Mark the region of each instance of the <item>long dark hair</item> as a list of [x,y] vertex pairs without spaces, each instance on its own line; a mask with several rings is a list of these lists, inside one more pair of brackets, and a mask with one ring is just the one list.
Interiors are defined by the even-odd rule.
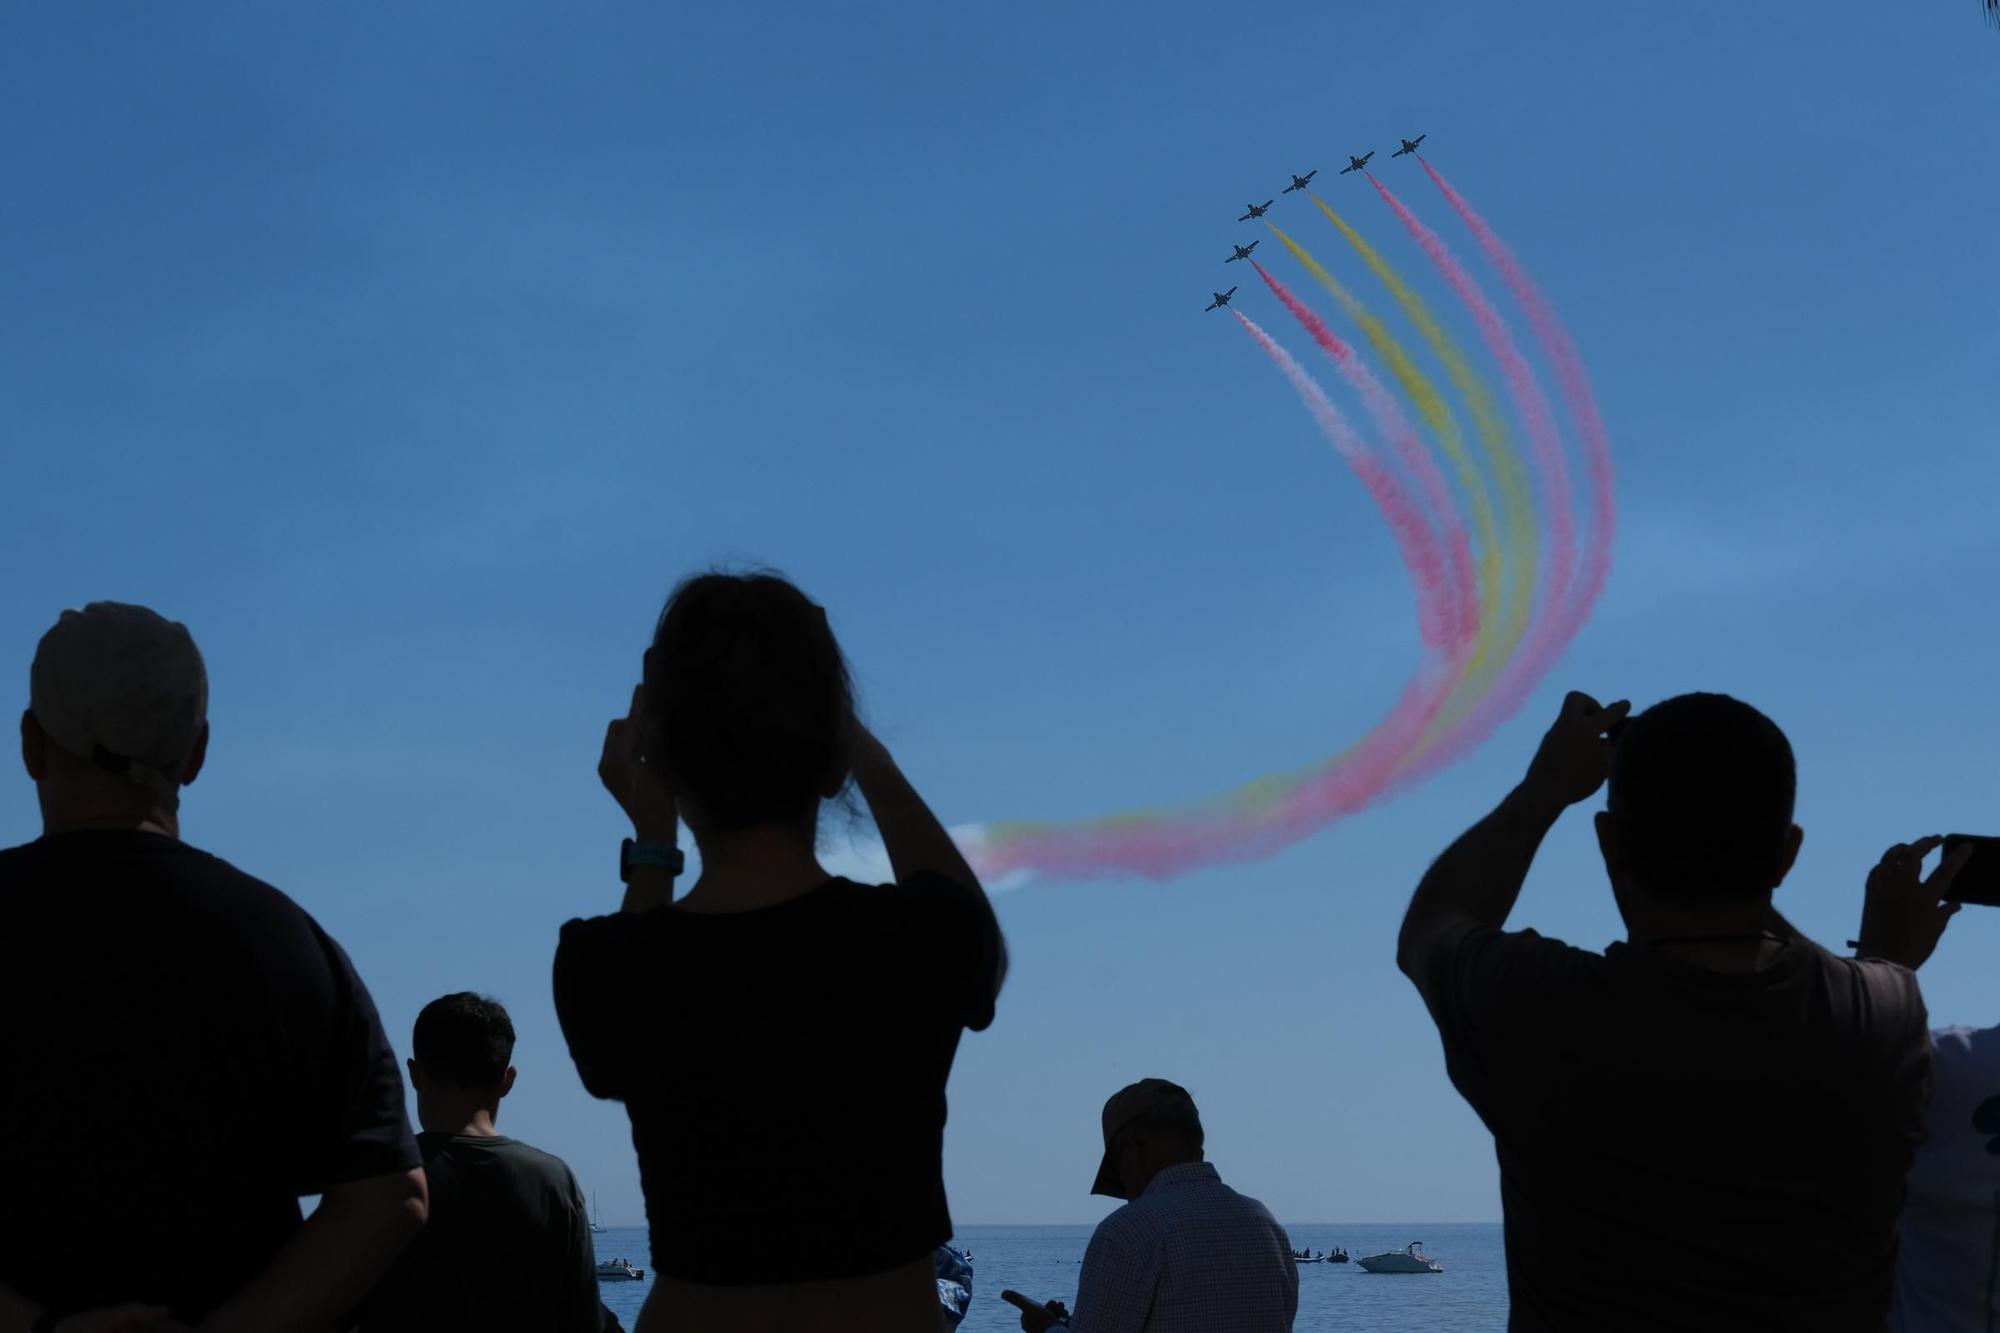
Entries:
[[717,831],[811,821],[821,799],[839,795],[848,778],[855,701],[848,666],[822,609],[780,574],[759,570],[742,574],[711,572],[689,577],[674,590],[661,613],[645,666],[648,734],[643,738],[647,755],[663,764],[678,789],[691,798]]

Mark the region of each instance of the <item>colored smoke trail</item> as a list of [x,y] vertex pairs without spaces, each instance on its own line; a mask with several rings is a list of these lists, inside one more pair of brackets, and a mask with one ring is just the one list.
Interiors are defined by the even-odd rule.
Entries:
[[1470,670],[1484,619],[1474,582],[1468,540],[1447,485],[1423,441],[1395,399],[1349,346],[1291,291],[1253,259],[1250,266],[1356,389],[1377,426],[1415,477],[1424,500],[1437,519],[1437,531],[1444,540],[1451,567],[1450,589],[1454,613],[1448,642],[1425,635],[1425,643],[1445,647]]
[[[1466,307],[1497,364],[1525,428],[1543,481],[1550,534],[1548,556],[1536,614],[1529,635],[1501,673],[1501,679],[1463,727],[1446,741],[1447,756],[1463,752],[1514,711],[1528,690],[1551,668],[1581,622],[1572,620],[1567,599],[1577,556],[1573,503],[1561,432],[1545,392],[1500,312],[1446,244],[1384,184],[1369,173],[1369,181]],[[1424,746],[1410,756],[1412,764],[1422,757]]]
[[1550,359],[1568,409],[1577,424],[1590,483],[1592,518],[1575,592],[1567,616],[1569,633],[1582,626],[1608,581],[1616,522],[1613,466],[1608,438],[1582,359],[1566,329],[1534,280],[1495,231],[1425,158],[1416,155],[1425,172],[1472,232],[1477,242],[1526,313],[1531,327]]
[[[1389,713],[1350,749],[1298,773],[1262,778],[1214,800],[1190,806],[1143,811],[1080,824],[987,824],[963,846],[981,878],[1032,872],[1073,878],[1134,872],[1160,880],[1195,867],[1267,854],[1305,837],[1341,815],[1360,809],[1384,793],[1405,753],[1424,735],[1452,690],[1454,673],[1445,653],[1433,646]],[[1321,430],[1383,512],[1419,595],[1419,623],[1447,624],[1445,564],[1425,515],[1404,491],[1396,475],[1359,436],[1313,378],[1253,320],[1232,309],[1242,327],[1291,384]]]
[[1452,722],[1470,702],[1482,696],[1499,666],[1513,651],[1526,632],[1538,569],[1538,539],[1536,517],[1522,462],[1512,449],[1510,428],[1488,389],[1457,346],[1432,315],[1424,301],[1348,222],[1315,193],[1306,192],[1389,293],[1438,358],[1472,414],[1481,443],[1494,471],[1507,517],[1507,546],[1512,555],[1508,576],[1509,592],[1498,629],[1499,653],[1487,661],[1474,688],[1456,700],[1443,721]]
[[[1479,592],[1477,602],[1461,596],[1461,604],[1478,620],[1478,636],[1462,670],[1474,674],[1492,650],[1503,564],[1503,556],[1493,504],[1481,472],[1468,450],[1449,405],[1384,324],[1292,237],[1271,222],[1266,224],[1279,240],[1355,321],[1435,434],[1469,500],[1479,545]],[[1425,448],[1420,461],[1405,457],[1431,509],[1454,529],[1460,529],[1456,507]],[[1347,371],[1346,363],[1322,340],[1320,344]],[[1300,317],[1288,294],[1280,298]],[[1311,325],[1306,326],[1318,342],[1321,334]],[[1318,330],[1326,330],[1324,322],[1313,318]],[[1400,432],[1384,427],[1394,441]]]

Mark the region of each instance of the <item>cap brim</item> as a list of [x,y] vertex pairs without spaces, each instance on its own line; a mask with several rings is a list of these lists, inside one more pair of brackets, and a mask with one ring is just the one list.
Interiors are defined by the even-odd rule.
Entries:
[[1127,1197],[1119,1181],[1112,1161],[1110,1148],[1107,1146],[1091,1189],[1091,1194],[1123,1199]]

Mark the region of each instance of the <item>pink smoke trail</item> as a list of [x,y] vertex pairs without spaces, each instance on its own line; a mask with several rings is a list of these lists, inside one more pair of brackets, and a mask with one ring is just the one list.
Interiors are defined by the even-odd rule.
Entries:
[[1251,259],[1253,269],[1355,389],[1381,432],[1390,440],[1402,462],[1416,479],[1426,504],[1436,516],[1446,544],[1451,568],[1451,592],[1456,613],[1450,647],[1455,660],[1467,654],[1478,634],[1480,610],[1468,538],[1447,483],[1430,452],[1398,402],[1356,352],[1284,284]]
[[998,878],[1022,869],[1059,876],[1080,877],[1133,872],[1160,880],[1199,866],[1267,854],[1306,837],[1335,818],[1366,806],[1386,789],[1402,757],[1426,731],[1454,686],[1455,673],[1449,669],[1445,568],[1429,523],[1396,476],[1361,438],[1309,374],[1253,320],[1232,310],[1244,329],[1291,383],[1321,430],[1383,512],[1419,596],[1419,623],[1428,626],[1426,658],[1389,713],[1352,748],[1301,773],[1254,783],[1240,791],[1196,807],[1142,812],[1079,826],[995,826],[996,841],[970,850],[980,876]]
[[1545,295],[1498,234],[1426,159],[1416,156],[1426,173],[1470,229],[1484,254],[1499,272],[1528,317],[1530,325],[1552,363],[1567,406],[1579,429],[1590,486],[1593,522],[1578,575],[1579,587],[1568,609],[1566,632],[1572,635],[1590,614],[1608,579],[1615,526],[1614,471],[1608,437],[1583,362],[1571,338]]
[[1363,173],[1423,250],[1471,315],[1488,350],[1498,364],[1527,432],[1542,474],[1550,526],[1548,558],[1537,631],[1520,651],[1529,656],[1546,655],[1561,645],[1550,642],[1550,629],[1560,624],[1576,555],[1576,538],[1569,476],[1560,429],[1536,373],[1521,351],[1505,321],[1477,281],[1453,255],[1447,244],[1371,173]]

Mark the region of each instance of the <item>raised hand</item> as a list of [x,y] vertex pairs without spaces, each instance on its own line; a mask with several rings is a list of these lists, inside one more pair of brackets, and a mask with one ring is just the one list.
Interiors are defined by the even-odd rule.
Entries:
[[1602,786],[1608,774],[1612,744],[1610,733],[1629,715],[1631,704],[1626,700],[1604,706],[1582,692],[1568,693],[1560,714],[1543,739],[1523,783],[1523,789],[1540,801],[1559,808],[1585,801]]
[[671,782],[659,765],[648,761],[642,746],[645,699],[643,684],[635,686],[627,715],[609,722],[598,766],[599,779],[628,816],[640,842],[674,843],[677,835],[677,808]]
[[1962,845],[1942,861],[1928,878],[1921,875],[1922,860],[1944,840],[1934,834],[1912,843],[1892,845],[1867,876],[1862,924],[1857,946],[1862,955],[1886,959],[1916,970],[1932,955],[1951,917],[1956,914],[1962,904],[1943,901],[1956,877],[1974,851],[1972,844]]

